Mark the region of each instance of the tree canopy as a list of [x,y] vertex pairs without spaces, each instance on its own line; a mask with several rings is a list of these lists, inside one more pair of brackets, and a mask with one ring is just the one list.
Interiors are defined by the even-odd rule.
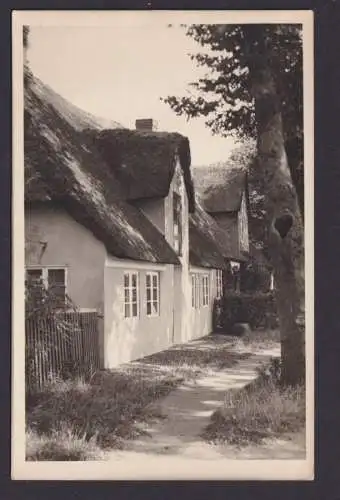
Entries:
[[[192,25],[184,27],[188,36],[195,40],[202,49],[190,57],[195,64],[207,70],[205,76],[193,82],[188,82],[188,93],[184,96],[169,96],[163,99],[177,115],[185,115],[188,119],[205,116],[205,122],[214,134],[223,136],[234,135],[237,139],[255,138],[257,133],[253,98],[250,93],[249,48],[244,25]],[[296,186],[302,211],[303,213],[303,90],[302,67],[302,26],[297,24],[261,25],[264,39],[267,45],[266,55],[269,59],[268,63],[272,69],[278,95],[281,105],[286,149],[293,180]]]

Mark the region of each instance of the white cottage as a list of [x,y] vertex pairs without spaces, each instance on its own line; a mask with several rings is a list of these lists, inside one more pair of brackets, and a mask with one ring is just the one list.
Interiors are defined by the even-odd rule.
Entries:
[[25,92],[25,196],[26,272],[33,277],[42,277],[47,286],[53,286],[69,296],[80,310],[96,310],[102,318],[98,335],[102,367],[107,368],[148,355],[178,343],[209,334],[212,329],[213,300],[222,293],[222,271],[225,267],[222,232],[195,197],[190,166],[190,149],[188,139],[180,135],[152,131],[152,120],[136,121],[136,130],[118,129],[104,129],[85,120],[86,124],[80,127],[79,111],[67,112],[68,103],[37,79],[31,76]]

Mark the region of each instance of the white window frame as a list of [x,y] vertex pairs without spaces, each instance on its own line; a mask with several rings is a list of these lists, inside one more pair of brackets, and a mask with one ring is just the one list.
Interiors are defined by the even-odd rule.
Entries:
[[200,293],[200,275],[197,273],[192,273],[191,276],[192,296],[192,308],[197,309],[199,309],[201,304],[200,303],[201,294]]
[[49,270],[62,270],[64,271],[65,281],[65,299],[68,293],[68,269],[66,266],[48,265],[50,266],[29,265],[25,267],[25,272],[26,280],[28,275],[28,271],[33,270],[40,270],[41,272],[42,278],[42,282],[46,290],[48,289],[48,274]]
[[216,296],[218,299],[222,297],[223,295],[223,272],[221,269],[217,269],[216,272]]
[[[146,289],[146,313],[147,317],[156,317],[160,316],[160,273],[156,271],[147,271],[146,274],[145,291]],[[153,284],[153,278],[156,277],[157,283],[156,290],[157,294],[156,297],[156,301],[154,301],[153,292],[154,287]],[[148,314],[147,307],[150,302],[151,306],[151,312],[149,313]],[[150,300],[147,299],[147,290],[150,289]],[[157,308],[157,312],[152,312],[153,307],[156,303]],[[150,279],[150,287],[148,287],[147,280],[149,275]]]
[[192,308],[196,308],[196,274],[192,273],[191,274],[191,281],[192,299]]
[[203,307],[207,307],[209,305],[210,301],[210,293],[209,280],[209,276],[208,274],[204,274],[202,277],[202,305]]
[[[139,275],[138,271],[124,271],[123,276],[124,303],[124,308],[123,313],[125,320],[138,318],[140,313],[140,308],[139,304],[140,298]],[[136,275],[136,287],[132,286],[132,277]],[[130,314],[126,317],[126,305],[129,305],[129,310]],[[136,301],[133,300],[133,290],[136,289]],[[128,301],[125,300],[125,292],[126,288],[128,291]],[[136,315],[133,315],[133,305],[136,304]],[[125,286],[125,277],[128,276],[128,287]]]

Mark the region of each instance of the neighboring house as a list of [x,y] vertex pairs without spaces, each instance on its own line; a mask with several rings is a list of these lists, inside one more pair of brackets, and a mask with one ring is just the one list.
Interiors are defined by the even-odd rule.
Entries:
[[201,199],[204,210],[211,216],[222,231],[224,236],[221,245],[224,257],[229,264],[227,272],[225,275],[226,287],[239,288],[239,275],[238,271],[244,262],[248,260],[250,251],[248,225],[249,201],[246,169],[227,164],[219,164],[205,167],[197,167],[193,169],[194,180],[195,188]]
[[178,134],[151,131],[152,120],[136,120],[137,130],[117,129],[103,129],[88,122],[84,128],[73,124],[74,117],[67,110],[67,101],[62,100],[62,111],[54,94],[41,82],[32,76],[25,89],[25,234],[26,272],[33,278],[42,278],[47,287],[54,286],[62,296],[66,293],[81,310],[96,310],[102,318],[99,330],[99,340],[102,367],[107,368],[165,349],[171,345],[209,334],[212,329],[213,300],[222,293],[222,271],[225,267],[223,233],[195,196],[191,174],[189,140]]

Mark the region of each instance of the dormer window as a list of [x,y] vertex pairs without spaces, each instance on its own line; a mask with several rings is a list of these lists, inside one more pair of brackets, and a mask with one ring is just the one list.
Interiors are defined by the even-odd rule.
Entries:
[[174,249],[178,255],[181,255],[182,247],[182,235],[181,212],[181,198],[179,194],[174,192],[173,195],[173,227]]

